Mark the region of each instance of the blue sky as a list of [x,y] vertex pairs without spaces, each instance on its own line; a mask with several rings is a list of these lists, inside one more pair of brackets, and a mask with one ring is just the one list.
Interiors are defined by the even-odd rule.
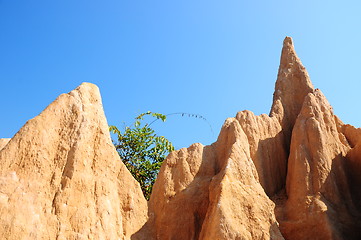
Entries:
[[176,112],[196,113],[205,117],[213,130],[202,120],[178,116],[169,116],[166,123],[158,122],[153,125],[160,134],[169,138],[177,148],[186,147],[195,142],[206,144],[214,142],[225,119],[236,115],[237,111],[248,109],[258,114],[269,112],[277,73],[282,43],[285,36],[293,37],[297,53],[308,70],[315,87],[320,88],[334,108],[335,113],[345,122],[361,127],[360,97],[361,15],[361,1],[240,1],[184,0],[180,1],[80,0],[49,1],[45,0],[0,0],[0,137],[12,137],[26,121],[36,116],[61,93],[69,92],[83,82],[92,82],[99,86],[108,123],[120,126],[131,124],[135,116],[148,110],[165,114]]

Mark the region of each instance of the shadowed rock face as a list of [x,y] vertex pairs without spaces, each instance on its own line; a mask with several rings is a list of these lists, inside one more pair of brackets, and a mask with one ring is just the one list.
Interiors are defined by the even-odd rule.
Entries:
[[267,195],[271,197],[285,186],[287,170],[287,162],[292,130],[296,119],[300,111],[307,94],[313,91],[313,87],[306,70],[297,56],[294,49],[291,37],[286,37],[284,41],[283,46],[277,80],[275,86],[273,102],[270,115],[263,114],[259,116],[255,116],[252,112],[248,111],[239,112],[236,117],[246,134],[249,141],[251,156],[256,166],[260,181]]
[[286,187],[288,198],[284,210],[284,218],[281,222],[281,228],[285,237],[300,239],[312,239],[316,236],[320,239],[360,239],[360,232],[359,212],[354,203],[350,189],[351,185],[348,172],[346,156],[351,147],[342,131],[342,124],[333,113],[332,108],[319,90],[315,90],[306,97],[301,111],[296,121],[292,135],[291,148],[288,166],[287,183]]
[[334,114],[332,108],[320,90],[314,89],[307,72],[295,52],[291,38],[285,37],[270,115],[255,116],[251,111],[238,112],[235,118],[226,119],[216,142],[208,146],[197,144],[172,152],[163,163],[157,179],[148,206],[138,185],[121,162],[111,142],[98,90],[94,85],[85,83],[68,94],[63,94],[38,116],[30,121],[11,139],[0,139],[0,235],[7,239],[127,239],[135,240],[234,239],[361,239],[361,164],[361,130],[342,123]]
[[68,94],[61,95],[38,116],[28,121],[0,152],[0,235],[5,239],[127,239],[146,222],[147,204],[143,196],[138,183],[134,180],[121,161],[111,141],[106,120],[104,114],[98,89],[94,84],[84,83],[76,89]]

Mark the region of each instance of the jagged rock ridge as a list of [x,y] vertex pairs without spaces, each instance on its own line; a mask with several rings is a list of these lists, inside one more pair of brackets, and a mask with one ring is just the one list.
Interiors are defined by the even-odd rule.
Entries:
[[257,117],[250,111],[239,112],[235,118],[227,119],[216,142],[209,146],[196,145],[171,153],[162,166],[149,203],[149,221],[135,236],[140,239],[178,239],[360,239],[360,191],[353,184],[361,182],[359,175],[361,168],[361,130],[345,125],[334,115],[331,107],[321,92],[313,87],[308,74],[295,52],[292,39],[288,36],[284,41],[272,107],[269,115],[263,114]]
[[216,142],[208,146],[197,144],[172,152],[163,163],[148,204],[142,195],[139,185],[121,162],[111,142],[98,88],[86,82],[70,93],[61,95],[38,116],[27,122],[12,139],[0,139],[0,235],[5,239],[173,239],[302,239],[361,239],[361,192],[358,187],[361,183],[361,130],[345,124],[334,114],[332,108],[320,90],[314,89],[307,72],[295,52],[291,38],[285,37],[270,115],[255,116],[251,111],[240,111],[235,117],[226,120]]

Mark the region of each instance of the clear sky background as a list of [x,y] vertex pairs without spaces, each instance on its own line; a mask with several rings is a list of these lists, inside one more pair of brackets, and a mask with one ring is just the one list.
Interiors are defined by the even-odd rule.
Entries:
[[[195,142],[206,144],[214,142],[225,119],[236,115],[238,111],[248,109],[258,114],[269,113],[276,79],[283,40],[285,36],[293,37],[296,50],[303,63],[307,68],[314,86],[321,89],[333,107],[336,114],[345,122],[361,127],[360,97],[361,89],[360,73],[361,55],[361,1],[317,1],[313,0],[291,1],[242,1],[184,0],[180,1],[90,0],[0,0],[0,137],[12,137],[26,121],[36,116],[61,93],[69,92],[83,82],[94,82],[100,89],[108,123],[122,127],[124,123],[131,124],[135,116],[148,110],[166,114],[176,112],[196,113],[205,117],[208,123],[198,119],[170,115],[166,123],[157,122],[153,125],[159,133],[170,139],[177,148],[186,147]],[[213,133],[208,124],[212,125]]]

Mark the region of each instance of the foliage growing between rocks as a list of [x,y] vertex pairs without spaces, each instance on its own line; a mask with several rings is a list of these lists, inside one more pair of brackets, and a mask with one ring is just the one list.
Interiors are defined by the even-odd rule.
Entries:
[[[128,126],[124,128],[124,132],[122,132],[115,126],[111,125],[109,128],[110,132],[117,135],[117,140],[113,142],[117,151],[124,163],[135,179],[139,182],[144,195],[147,200],[149,200],[152,188],[162,163],[170,152],[174,150],[174,146],[168,139],[163,136],[158,136],[150,126],[156,121],[160,120],[166,122],[167,116],[178,115],[201,119],[207,122],[213,134],[212,127],[202,115],[181,112],[168,114],[166,115],[149,111],[137,116],[132,126]],[[144,117],[149,116],[155,118],[151,123],[143,123]]]
[[[117,135],[117,140],[113,142],[123,162],[136,180],[140,183],[143,193],[146,199],[149,200],[150,194],[154,183],[161,165],[161,164],[170,152],[174,150],[174,147],[170,141],[163,136],[158,136],[150,126],[154,121],[159,120],[166,121],[166,115],[161,114],[148,111],[137,116],[132,126],[126,126],[123,133],[115,126],[110,126],[109,128],[111,132]],[[155,118],[155,120],[149,124],[143,122],[145,116],[150,116]]]

